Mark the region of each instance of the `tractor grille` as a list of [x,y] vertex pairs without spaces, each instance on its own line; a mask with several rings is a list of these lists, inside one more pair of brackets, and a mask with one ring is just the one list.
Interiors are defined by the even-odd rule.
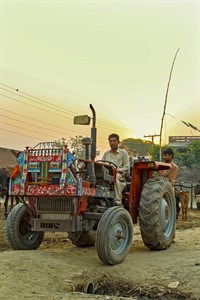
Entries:
[[73,204],[73,200],[74,199],[70,198],[69,199],[65,197],[61,198],[62,197],[54,198],[46,197],[44,198],[37,198],[36,203],[36,208],[38,212],[49,212],[60,213],[67,212],[71,213],[72,212]]

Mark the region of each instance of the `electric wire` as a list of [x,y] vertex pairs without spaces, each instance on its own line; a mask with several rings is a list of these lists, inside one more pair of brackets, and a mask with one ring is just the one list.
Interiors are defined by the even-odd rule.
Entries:
[[[6,95],[0,93],[0,95],[5,97],[13,101],[24,104],[25,105],[35,108],[42,111],[56,115],[61,117],[66,118],[71,120],[71,118],[66,116],[61,115],[53,112],[51,112],[45,109],[38,107],[35,106],[31,104],[29,104],[21,100],[16,99]],[[52,107],[51,109],[53,109]]]
[[[0,110],[7,111],[5,112],[11,113],[20,117],[27,118],[27,119],[32,120],[38,123],[41,123],[46,125],[51,126],[55,128],[55,123],[48,123],[37,119],[31,118],[33,117],[28,117],[24,115],[14,112],[11,111],[3,108],[0,108]],[[61,130],[65,130],[66,133],[66,128],[56,125],[56,128],[60,128]],[[71,130],[67,129],[68,131],[72,132],[77,133],[77,131],[70,129]],[[29,123],[29,125],[35,126],[39,127],[39,126]],[[15,119],[16,121],[20,121],[23,122],[23,121]],[[3,115],[1,116],[5,117],[7,116]],[[49,129],[47,129],[53,131],[55,130]],[[41,126],[40,128],[42,128]],[[58,132],[57,130],[56,132]]]
[[[70,114],[68,115],[74,116],[75,114],[76,113],[71,114],[60,109],[56,108],[57,106],[58,105],[50,104],[49,103],[49,102],[45,100],[39,100],[45,103],[42,103],[35,100],[27,98],[27,97],[20,95],[15,92],[12,92],[6,89],[2,88],[1,89],[3,90],[10,93],[23,98],[35,103],[49,108],[63,113],[66,114]],[[33,97],[37,99],[39,98]]]
[[[16,135],[24,136],[30,138],[30,139],[34,139],[41,142],[44,142],[44,140],[37,137],[28,135],[21,132],[17,132],[12,130],[6,129],[3,130],[10,133],[14,133]],[[105,147],[105,144],[102,144],[100,141],[99,145]],[[55,142],[54,140],[53,142]]]
[[[31,135],[27,135],[20,132],[21,133],[10,130],[6,129],[2,129],[7,132],[16,134],[17,135],[24,136],[30,138],[30,136]],[[35,137],[31,136],[31,138],[37,140],[38,142],[38,140],[42,142],[44,140],[42,140],[37,137]]]
[[[27,131],[37,133],[43,135],[52,137],[57,138],[57,136],[52,135],[45,133],[46,134],[37,131],[35,130],[27,129],[23,127],[15,125],[15,128],[17,128]],[[14,125],[7,122],[1,121],[1,123],[7,125],[12,126]]]
[[[32,123],[24,122],[25,121],[14,119],[16,118],[9,117],[9,119],[22,123],[36,127],[42,129],[52,132],[52,131],[56,133],[57,132],[61,135],[61,133],[57,131],[50,129],[52,130],[50,130],[47,128],[46,128],[31,124]],[[26,128],[15,125],[16,128],[19,128],[24,130],[28,130],[30,132],[38,133],[46,136],[46,133],[42,132],[40,132]],[[9,126],[13,126],[14,125],[7,122],[1,121],[1,123]],[[47,134],[49,135],[47,136],[53,137],[57,139],[59,137],[57,136]],[[101,147],[101,145],[105,146],[106,145],[100,142],[98,143]],[[27,135],[22,134],[18,132],[17,133],[19,135],[27,136]],[[98,141],[100,139],[104,140],[103,138],[99,137],[97,137]],[[16,132],[8,130],[7,131],[14,133],[16,133]],[[4,115],[0,114],[0,116],[5,117]],[[68,136],[69,134],[69,129],[67,132]],[[9,110],[1,109],[2,110],[8,111]],[[44,122],[44,123],[49,125],[48,123]],[[79,131],[79,135],[83,135],[80,133]],[[23,116],[19,114],[18,114],[16,115]],[[72,130],[73,131],[76,133],[77,133],[76,131]],[[61,128],[64,130],[67,130],[63,128]],[[33,120],[38,121],[36,120],[32,118]],[[11,112],[14,114],[17,114],[15,113]],[[2,129],[4,130],[6,131],[6,129]],[[33,138],[37,139],[34,137],[33,137]],[[28,136],[29,137],[30,137],[30,135]],[[31,137],[32,139],[32,136]]]
[[183,120],[172,115],[168,113],[166,113],[167,115],[175,119],[180,121],[185,125],[188,127],[189,127],[195,130],[200,132],[200,128],[199,130],[197,127],[190,123]]
[[[33,105],[31,104],[29,104],[21,100],[16,99],[12,97],[8,96],[4,94],[0,93],[0,95],[5,97],[11,100],[16,102],[21,103],[27,106],[32,107],[39,110],[52,114],[55,116],[56,115],[66,119],[66,118],[71,120],[71,118],[66,116],[61,115],[57,113],[49,111],[46,109],[41,108]],[[103,126],[99,126],[99,128],[101,128],[109,130],[110,129],[106,126],[107,127]],[[121,130],[118,129],[118,131],[119,131],[123,133],[127,133],[127,131]],[[116,129],[115,125],[113,128],[115,128]],[[53,109],[52,107],[51,109]]]
[[[4,90],[5,91],[21,97],[35,103],[36,105],[40,105],[45,106],[45,109],[36,106],[31,104],[29,104],[23,101],[9,96],[4,94],[0,94],[0,95],[9,99],[16,102],[21,103],[39,110],[61,117],[72,120],[72,117],[76,115],[77,113],[73,111],[67,109],[61,106],[52,104],[50,102],[23,92],[10,86],[0,83],[1,85],[6,87],[15,91],[15,92],[12,92],[4,88],[0,87],[0,89]],[[122,128],[121,126],[115,125],[101,121],[97,121],[98,127],[98,128],[102,128],[108,130],[113,129],[117,129],[119,132],[124,133],[128,133],[128,132],[132,133],[131,129]],[[26,122],[24,121],[9,117],[10,119],[32,126],[45,130],[61,134],[60,132],[55,130],[46,128]],[[51,126],[55,127],[55,125],[29,117],[27,117],[23,115],[15,113],[5,109],[2,108],[0,109],[17,115],[21,117],[27,118],[31,120]],[[191,128],[200,131],[198,128],[193,125],[178,118],[168,113],[166,113],[167,115],[180,121],[189,127],[191,127],[190,130],[191,132]],[[76,134],[82,135],[82,133],[80,133],[80,126],[78,131],[70,129],[67,129],[67,133],[72,132]],[[65,114],[65,116],[55,113],[55,110],[62,113],[63,114]],[[56,125],[56,128],[59,128],[66,131],[66,128],[61,127]],[[44,135],[44,133],[39,132],[32,130],[28,131],[38,133]],[[13,126],[13,123],[12,125],[6,122],[1,122],[9,126]],[[47,107],[54,110],[53,112],[47,110]],[[101,135],[98,139],[102,140],[101,139],[105,140]],[[34,100],[27,97],[29,97],[33,98],[37,100]],[[20,93],[16,93],[17,90]],[[23,129],[25,129],[21,127],[17,127]],[[66,114],[68,115],[70,116],[66,116]],[[18,94],[21,93],[22,95]],[[26,96],[21,96],[24,95]],[[2,129],[5,130],[7,129]],[[193,136],[192,132],[191,133]],[[56,136],[51,136],[54,137]]]
[[[19,91],[19,89],[14,88],[10,86],[6,85],[2,83],[0,83],[0,85],[5,86],[9,88],[18,92],[20,92],[18,93],[10,92],[10,91],[1,87],[0,88],[15,95],[22,97],[31,101],[33,101],[33,100],[30,99],[26,97],[20,95],[18,94],[20,93],[24,95],[26,95],[30,97],[46,103],[47,103],[48,107],[55,110],[74,116],[77,115],[77,112],[74,112],[65,108],[64,107],[53,104],[48,101],[45,100],[31,95],[27,93],[25,93],[21,91]],[[117,129],[124,132],[125,133],[131,133],[134,131],[131,129],[125,128],[118,125],[116,125],[101,121],[98,121],[98,124],[106,125],[107,127],[111,127],[111,129]],[[37,101],[34,101],[38,104],[44,105],[46,108],[46,105]],[[58,107],[58,109],[55,108]],[[52,106],[54,107],[51,107]]]
[[[15,134],[20,136],[24,136],[29,138],[34,139],[41,142],[45,142],[43,141],[45,140],[38,137],[27,135],[23,133],[10,130],[7,129],[3,129],[4,131]],[[102,147],[106,147],[108,145],[100,142],[97,144]],[[54,141],[52,142],[55,142],[55,139]],[[15,127],[17,127],[16,125]],[[23,127],[22,129],[24,129]],[[57,141],[57,138],[56,140]],[[49,143],[49,140],[48,141]]]
[[[51,130],[48,128],[42,127],[37,125],[31,124],[31,123],[20,120],[14,119],[16,118],[9,117],[9,120],[17,121],[18,122],[29,125],[29,126],[33,126],[38,128],[41,129],[57,133],[61,134],[60,133],[60,132],[57,131],[52,129]],[[12,124],[8,124],[12,126],[14,125]],[[4,117],[1,113],[0,116],[3,116]],[[3,121],[2,123],[4,123]]]
[[[35,122],[44,124],[55,128],[55,123],[52,124],[29,117],[26,116],[3,108],[0,108],[0,110],[16,115],[20,117],[21,119],[21,117],[35,121]],[[65,134],[67,129],[67,133],[72,132],[76,134],[77,134],[77,131],[59,126],[56,123],[56,128],[60,128],[60,129],[65,131],[64,135]],[[23,122],[29,125],[43,129],[43,127],[26,122],[25,122],[21,120],[15,119],[9,116],[8,118],[19,122]],[[79,130],[78,134],[81,135],[85,135],[86,133],[86,129],[82,128],[82,131]],[[46,127],[46,130],[52,130],[50,131],[59,132],[57,133],[61,134],[61,132],[53,130],[48,128],[48,129]],[[0,114],[3,117],[7,118],[7,116],[6,115]],[[99,137],[100,140],[105,140],[105,138]]]

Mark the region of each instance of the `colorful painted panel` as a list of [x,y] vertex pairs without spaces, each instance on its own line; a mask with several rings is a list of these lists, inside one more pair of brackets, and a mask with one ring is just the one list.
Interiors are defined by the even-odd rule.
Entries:
[[53,196],[64,195],[64,189],[60,187],[60,185],[29,185],[28,188],[27,195],[38,195],[36,196],[45,195],[51,195]]

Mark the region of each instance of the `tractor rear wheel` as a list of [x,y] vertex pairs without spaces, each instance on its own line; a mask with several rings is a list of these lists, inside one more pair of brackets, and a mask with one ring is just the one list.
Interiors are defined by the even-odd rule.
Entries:
[[128,211],[121,207],[114,207],[108,208],[102,216],[99,222],[97,230],[96,239],[96,243],[97,251],[98,255],[102,262],[109,265],[113,265],[121,263],[126,257],[130,249],[132,244],[133,234],[133,226],[131,217]]
[[81,232],[68,232],[68,237],[72,242],[75,245],[79,247],[87,247],[94,246],[95,242],[95,238],[96,232],[94,231],[85,231]]
[[163,250],[168,248],[171,244],[174,236],[175,228],[176,217],[175,198],[173,189],[171,184],[168,178],[158,176],[150,179],[146,182],[144,186],[141,194],[139,212],[139,220],[141,233],[143,241],[146,247],[153,250]]
[[42,242],[43,240],[44,232],[32,231],[31,228],[30,221],[31,217],[26,208],[22,203],[20,203],[13,207],[13,208],[9,214],[7,219],[6,226],[7,234],[7,238],[13,250],[34,250],[38,248]]

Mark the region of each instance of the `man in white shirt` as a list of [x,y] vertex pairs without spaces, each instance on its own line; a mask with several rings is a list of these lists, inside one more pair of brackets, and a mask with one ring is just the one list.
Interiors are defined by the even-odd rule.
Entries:
[[108,138],[110,146],[110,150],[106,151],[103,155],[102,160],[113,162],[117,167],[117,175],[115,188],[116,196],[116,204],[120,206],[122,206],[122,192],[126,186],[126,177],[129,176],[130,170],[130,162],[128,153],[123,149],[119,148],[120,141],[119,136],[120,135],[112,133],[114,134],[110,134]]

